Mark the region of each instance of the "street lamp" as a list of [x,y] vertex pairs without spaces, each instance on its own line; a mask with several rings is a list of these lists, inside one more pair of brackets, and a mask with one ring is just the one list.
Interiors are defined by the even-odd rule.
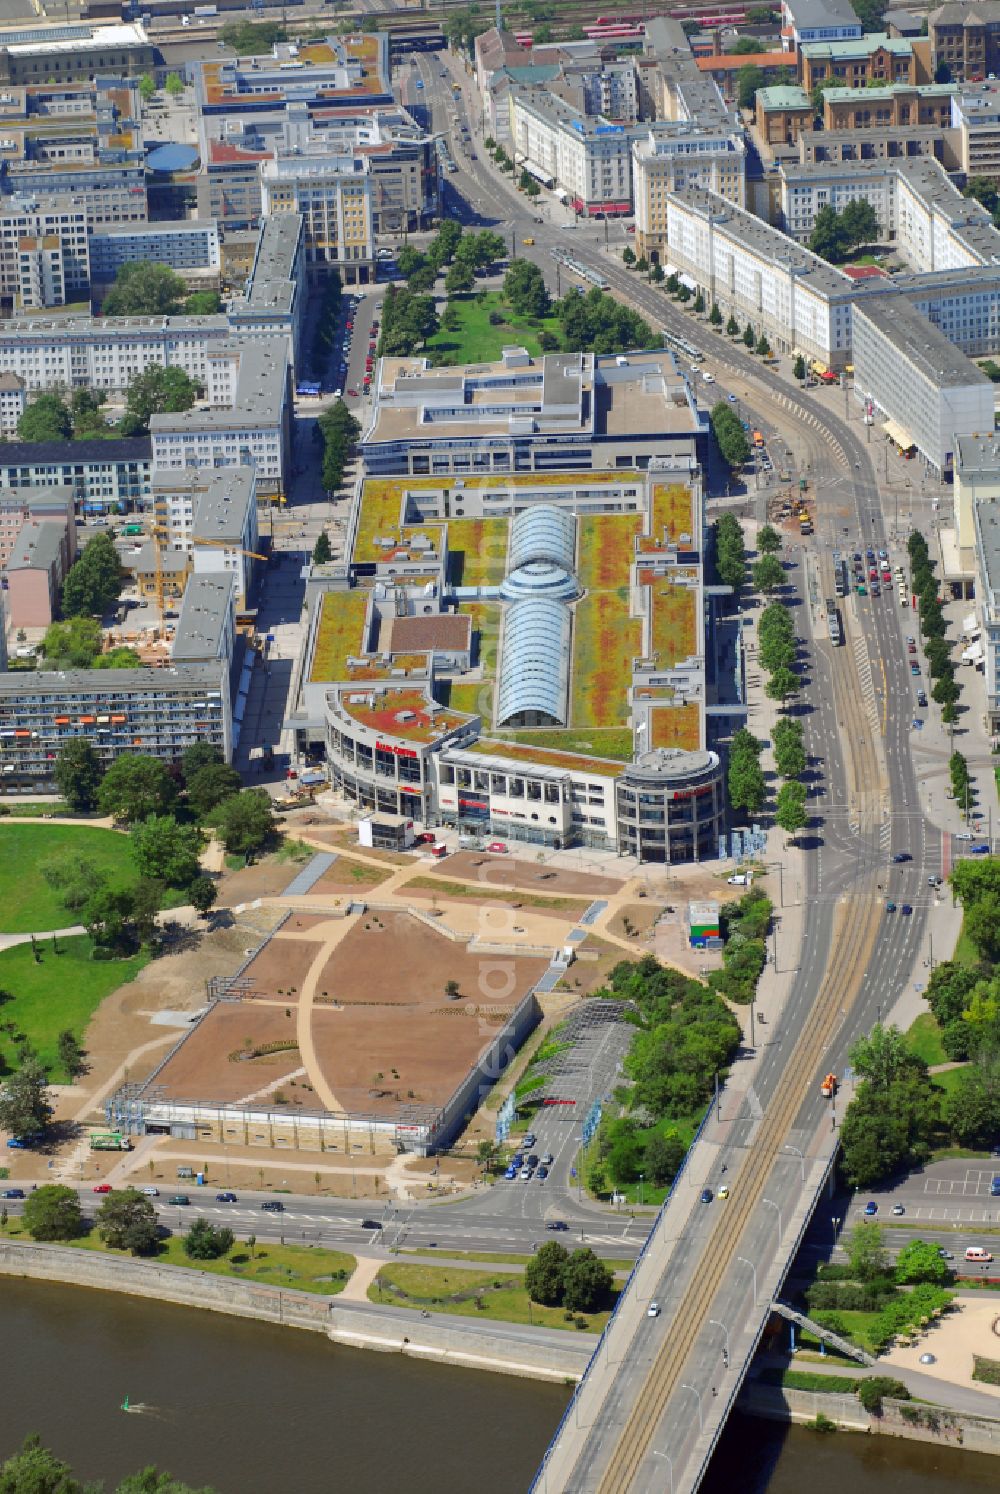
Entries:
[[669,1481],[669,1494],[673,1494],[674,1485],[673,1478],[673,1466],[672,1459],[669,1454],[653,1449],[651,1454],[655,1458],[662,1458],[668,1463]]
[[640,1172],[639,1175],[639,1199],[640,1207],[643,1207],[643,1190],[644,1174]]
[[833,1235],[833,1245],[836,1246],[839,1227],[841,1223],[841,1219],[835,1216],[831,1218],[831,1222]]
[[780,1244],[782,1234],[782,1229],[781,1212],[779,1206],[768,1198],[764,1197],[761,1201],[766,1205],[775,1208],[778,1222],[778,1235]]
[[802,1150],[792,1144],[785,1144],[782,1148],[783,1151],[789,1151],[797,1154],[800,1160],[801,1168],[801,1180],[804,1184],[805,1179],[804,1154]]
[[700,1432],[704,1431],[703,1415],[700,1395],[694,1387],[686,1382],[682,1382],[679,1388],[690,1392],[695,1398],[698,1412],[699,1426]]
[[724,1355],[725,1362],[728,1367],[729,1360],[729,1333],[727,1328],[720,1320],[708,1319],[710,1325],[719,1327],[723,1333],[725,1342]]
[[757,1304],[757,1280],[756,1267],[754,1263],[746,1258],[738,1255],[736,1258],[740,1263],[745,1264],[750,1268],[753,1276],[753,1302],[755,1308]]

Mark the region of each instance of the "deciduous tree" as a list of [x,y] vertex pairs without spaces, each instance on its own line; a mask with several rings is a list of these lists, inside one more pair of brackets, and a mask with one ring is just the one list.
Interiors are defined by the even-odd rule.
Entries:
[[61,1185],[42,1185],[29,1194],[24,1204],[23,1217],[27,1231],[35,1241],[65,1241],[77,1238],[81,1234],[82,1222],[80,1199],[75,1189]]
[[112,763],[105,775],[98,792],[98,803],[102,813],[130,825],[146,819],[151,815],[162,815],[169,809],[175,797],[175,788],[165,766],[159,759],[141,754],[123,754]]
[[159,1234],[156,1214],[153,1204],[133,1187],[107,1194],[97,1213],[98,1233],[105,1244],[114,1249],[125,1250],[136,1256],[152,1254],[157,1249]]
[[94,807],[104,770],[91,741],[83,736],[70,739],[60,749],[54,768],[54,778],[60,794],[68,805],[79,812],[88,812]]
[[18,1070],[7,1078],[0,1090],[0,1127],[16,1137],[29,1137],[45,1132],[53,1114],[44,1070],[36,1058],[29,1055],[22,1061]]

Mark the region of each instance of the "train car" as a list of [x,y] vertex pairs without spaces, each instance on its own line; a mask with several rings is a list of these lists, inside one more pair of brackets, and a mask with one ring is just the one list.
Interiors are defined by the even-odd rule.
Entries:
[[826,609],[829,640],[836,646],[840,646],[843,641],[843,634],[841,617],[834,601],[826,599]]

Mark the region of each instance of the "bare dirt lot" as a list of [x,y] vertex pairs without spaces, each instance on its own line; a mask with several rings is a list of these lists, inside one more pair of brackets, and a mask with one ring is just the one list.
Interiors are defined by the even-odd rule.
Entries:
[[251,901],[259,897],[282,893],[302,867],[291,861],[278,862],[272,859],[266,859],[260,862],[236,871],[227,871],[222,875],[219,891],[219,904],[230,907]]
[[483,888],[516,886],[537,891],[544,895],[577,894],[596,899],[621,891],[624,882],[598,875],[553,867],[507,856],[488,855],[472,852],[458,852],[445,859],[442,868],[445,874],[458,880],[464,880],[481,884]]
[[272,998],[293,994],[301,990],[303,980],[317,955],[319,947],[315,940],[298,939],[279,935],[268,942],[244,972],[244,978],[251,982],[254,994]]
[[335,1012],[320,1008],[314,1015],[313,1036],[320,1063],[339,1102],[349,1111],[393,1114],[403,1105],[439,1106],[448,1099],[495,1035],[495,1029],[458,1002],[437,1008],[412,1009],[403,1021],[395,1017],[388,1020],[384,1009],[352,1005]]
[[[230,1055],[246,1048],[248,1038],[253,1047],[286,1041],[294,1044],[296,1011],[293,1004],[287,1017],[283,1007],[250,1002],[218,1002],[188,1037],[156,1078],[165,1098],[189,1100],[206,1099],[233,1104],[261,1091],[302,1066],[296,1047],[246,1060],[232,1061]],[[315,1109],[316,1099],[304,1079],[283,1089],[291,1106],[297,1104]]]
[[451,941],[405,913],[380,913],[367,916],[343,940],[323,969],[317,983],[317,996],[327,995],[342,1003],[360,1004],[383,1003],[417,1006],[444,1003],[446,982],[456,980],[463,997],[480,1005],[513,1007],[547,967],[543,959],[504,957],[504,971],[498,972],[496,959],[471,952],[462,944]]

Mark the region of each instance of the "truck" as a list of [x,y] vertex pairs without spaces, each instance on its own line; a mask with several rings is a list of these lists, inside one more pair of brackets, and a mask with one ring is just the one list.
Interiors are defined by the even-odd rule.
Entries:
[[132,1146],[131,1139],[125,1134],[118,1132],[107,1132],[103,1133],[92,1133],[90,1137],[90,1148],[94,1151],[103,1151],[126,1152],[131,1150]]
[[835,1096],[838,1086],[837,1076],[832,1073],[828,1073],[824,1078],[821,1084],[821,1093],[822,1097],[831,1099]]

